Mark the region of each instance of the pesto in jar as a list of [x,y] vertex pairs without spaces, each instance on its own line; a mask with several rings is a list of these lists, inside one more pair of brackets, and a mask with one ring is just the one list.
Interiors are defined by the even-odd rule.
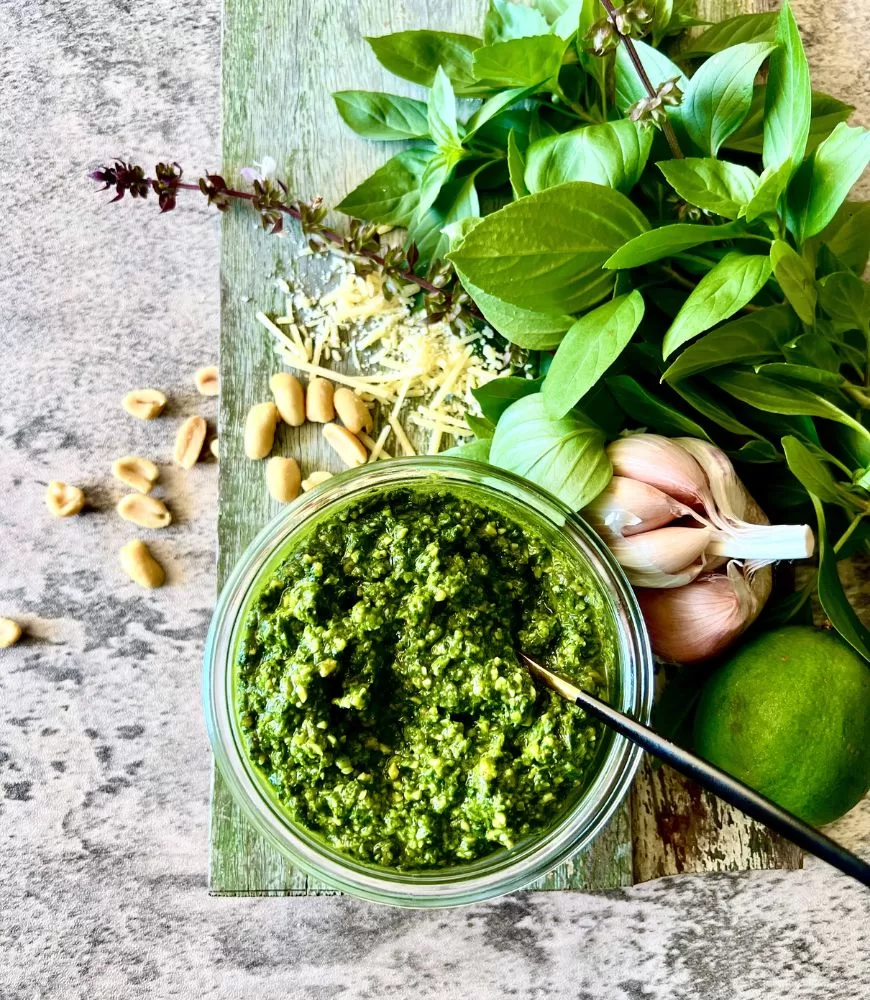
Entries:
[[292,819],[359,861],[400,869],[427,869],[473,861],[548,827],[585,784],[602,729],[575,706],[534,683],[514,653],[520,647],[592,692],[602,694],[611,653],[602,598],[537,531],[479,503],[430,488],[395,488],[374,499],[358,501],[327,517],[291,552],[265,582],[247,613],[236,663],[236,707],[246,750]]

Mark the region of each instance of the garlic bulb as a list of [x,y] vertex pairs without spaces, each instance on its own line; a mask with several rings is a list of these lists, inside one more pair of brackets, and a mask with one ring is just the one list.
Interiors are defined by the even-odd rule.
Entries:
[[662,527],[681,517],[689,516],[698,519],[698,515],[688,507],[654,486],[644,482],[614,475],[609,485],[583,512],[585,518],[608,543],[620,536],[629,536]]
[[705,660],[723,651],[748,628],[757,617],[769,595],[772,582],[772,574],[769,566],[748,577],[738,563],[728,562],[726,573],[706,574],[685,586],[668,590],[639,588],[636,592],[649,633],[653,653],[666,660],[686,664]]

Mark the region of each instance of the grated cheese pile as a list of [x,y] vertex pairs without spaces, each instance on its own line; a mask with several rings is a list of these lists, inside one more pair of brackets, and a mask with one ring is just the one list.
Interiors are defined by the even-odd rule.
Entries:
[[[481,412],[471,391],[498,376],[512,374],[509,353],[495,348],[493,332],[488,328],[478,331],[461,320],[429,324],[424,310],[415,309],[416,284],[386,288],[383,274],[357,275],[350,261],[338,257],[331,288],[313,299],[281,279],[277,283],[286,296],[285,314],[273,320],[260,311],[256,317],[275,339],[277,353],[287,367],[351,387],[368,403],[376,402],[384,419],[376,439],[370,442],[370,462],[390,455],[384,449],[390,435],[394,434],[400,454],[417,454],[402,419],[428,436],[427,454],[437,454],[444,444],[472,435],[464,416]],[[352,364],[356,375],[343,371]]]

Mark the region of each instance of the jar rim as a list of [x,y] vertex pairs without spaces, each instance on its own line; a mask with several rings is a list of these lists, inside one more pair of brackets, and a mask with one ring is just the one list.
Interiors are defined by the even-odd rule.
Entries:
[[610,551],[586,523],[559,500],[527,480],[492,466],[454,456],[425,456],[374,463],[336,475],[287,506],[260,531],[241,556],[219,595],[206,641],[203,666],[203,701],[207,730],[217,764],[236,802],[257,831],[303,872],[342,891],[371,901],[418,907],[441,907],[473,902],[523,888],[589,845],[612,817],[627,794],[641,759],[641,750],[613,732],[609,735],[610,745],[592,771],[575,803],[546,831],[470,864],[429,871],[405,872],[368,865],[345,856],[293,821],[262,785],[263,780],[244,751],[238,731],[233,695],[234,653],[243,612],[266,569],[297,533],[335,506],[383,489],[435,480],[498,496],[509,506],[534,512],[565,534],[599,584],[613,620],[618,707],[643,722],[650,721],[653,686],[653,661],[645,626],[633,591]]

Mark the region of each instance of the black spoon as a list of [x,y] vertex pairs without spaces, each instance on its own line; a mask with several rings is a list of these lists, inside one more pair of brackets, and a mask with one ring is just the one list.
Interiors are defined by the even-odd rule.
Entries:
[[807,852],[813,854],[870,888],[870,865],[794,815],[732,776],[659,735],[654,730],[587,693],[520,652],[519,656],[531,674],[566,699],[573,702],[612,729],[754,819],[761,822]]

